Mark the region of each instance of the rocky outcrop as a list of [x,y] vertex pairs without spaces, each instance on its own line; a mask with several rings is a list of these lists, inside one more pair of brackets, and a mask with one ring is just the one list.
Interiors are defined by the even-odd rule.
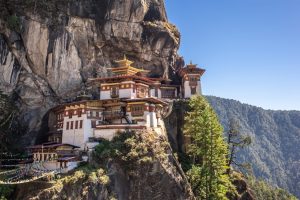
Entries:
[[168,77],[174,67],[177,56],[177,51],[180,40],[180,35],[175,26],[168,23],[163,0],[113,0],[109,1],[103,0],[57,1],[59,0],[47,1],[0,0],[1,12],[0,19],[0,89],[8,94],[16,94],[21,112],[20,120],[28,127],[26,136],[21,140],[27,143],[34,143],[43,125],[42,119],[50,108],[77,95],[81,91],[87,89],[87,78],[107,75],[107,68],[115,65],[113,61],[122,58],[124,54],[135,62],[135,66],[150,70],[152,76],[163,76]]
[[[100,152],[96,149],[93,159],[89,164],[79,167],[75,172],[71,172],[67,175],[61,175],[61,177],[49,182],[41,181],[38,186],[36,183],[29,183],[26,185],[19,185],[14,194],[14,199],[28,199],[32,200],[53,199],[57,200],[70,199],[81,199],[92,200],[96,199],[103,200],[111,199],[128,200],[159,200],[163,199],[168,200],[194,200],[195,198],[190,185],[176,158],[174,156],[167,140],[165,136],[159,135],[152,130],[130,133],[129,138],[125,133],[115,140],[111,141],[111,146],[105,145],[106,149],[102,151],[104,156],[102,157]],[[106,169],[106,173],[98,173],[102,168]],[[113,148],[115,153],[109,153],[111,148]]]

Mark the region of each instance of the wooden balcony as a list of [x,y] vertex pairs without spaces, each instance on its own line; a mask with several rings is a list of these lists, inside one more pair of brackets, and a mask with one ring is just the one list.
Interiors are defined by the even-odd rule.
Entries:
[[106,120],[120,119],[124,117],[125,115],[125,113],[121,110],[113,110],[109,111],[104,111],[103,114],[103,118]]

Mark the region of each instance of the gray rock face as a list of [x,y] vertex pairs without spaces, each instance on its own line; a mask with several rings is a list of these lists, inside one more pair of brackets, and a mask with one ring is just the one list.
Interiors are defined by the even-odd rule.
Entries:
[[151,75],[168,77],[175,63],[180,39],[180,35],[175,26],[168,24],[163,0],[100,0],[60,1],[56,0],[44,2],[45,1],[0,0],[0,5],[3,10],[0,15],[0,89],[9,95],[15,93],[18,97],[18,105],[20,105],[21,113],[20,119],[27,125],[30,140],[24,139],[27,143],[33,143],[42,125],[42,120],[48,109],[67,99],[75,96],[82,90],[86,88],[86,82],[89,77],[102,76],[107,75],[107,68],[115,65],[113,61],[122,58],[125,53],[129,59],[133,60],[136,67],[142,67],[151,71]]

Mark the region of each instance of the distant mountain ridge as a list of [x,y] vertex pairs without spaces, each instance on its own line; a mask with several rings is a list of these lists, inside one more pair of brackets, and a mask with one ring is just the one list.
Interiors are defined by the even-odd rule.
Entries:
[[297,196],[299,199],[300,195],[300,115],[300,111],[281,111],[265,110],[261,108],[241,103],[235,100],[226,99],[212,96],[207,96],[208,100],[217,113],[222,124],[226,130],[228,127],[228,123],[231,118],[239,120],[241,127],[241,133],[250,135],[252,139],[252,143],[250,147],[241,151],[238,155],[238,159],[241,161],[246,161],[251,163],[255,176],[260,177],[275,185],[286,189]]

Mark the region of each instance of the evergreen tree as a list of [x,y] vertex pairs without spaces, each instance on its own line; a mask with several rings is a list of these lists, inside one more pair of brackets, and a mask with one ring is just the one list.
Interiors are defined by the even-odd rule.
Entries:
[[184,133],[189,142],[187,145],[187,153],[190,157],[192,161],[192,168],[187,173],[194,192],[198,199],[216,200],[227,199],[226,194],[228,191],[230,184],[229,177],[226,171],[228,167],[227,164],[228,149],[223,137],[223,129],[218,120],[217,116],[204,97],[200,96],[196,96],[191,98],[189,103],[191,111],[187,113],[185,118]]
[[236,159],[236,154],[238,151],[239,150],[246,147],[250,145],[252,141],[250,136],[240,134],[240,126],[239,122],[235,119],[231,119],[229,123],[229,129],[226,133],[227,137],[227,141],[229,150],[228,161],[228,168],[227,173],[230,174],[230,168],[231,166],[235,166],[239,168],[242,171],[246,170],[247,171],[249,170],[250,166],[250,164],[248,163],[239,163]]

